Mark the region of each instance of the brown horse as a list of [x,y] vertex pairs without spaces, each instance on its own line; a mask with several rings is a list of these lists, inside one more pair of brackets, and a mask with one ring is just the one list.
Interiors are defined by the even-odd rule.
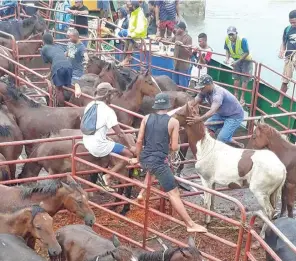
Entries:
[[[39,172],[43,168],[51,174],[56,174],[68,172],[72,172],[71,158],[63,158],[65,159],[60,159],[40,161],[36,162],[25,163],[21,172],[18,178],[25,178],[38,176]],[[36,144],[33,149],[33,151],[28,158],[33,158],[65,154],[71,154],[73,145],[71,140],[66,141],[59,141]],[[127,164],[126,162],[117,158],[111,156],[107,156],[102,158],[98,158],[89,154],[86,156],[80,156],[81,158],[86,160],[92,163],[100,166],[104,168],[112,167],[110,168],[116,167],[117,172],[127,176],[132,177],[132,169],[128,172],[125,167]],[[82,132],[79,130],[65,129],[50,135],[50,138],[58,137],[73,136],[82,136]],[[76,171],[83,171],[93,169],[89,167],[84,164],[77,162],[76,167]],[[126,134],[130,144],[135,145],[135,139],[134,135],[130,134]],[[126,204],[120,213],[124,216],[130,209],[130,205]],[[131,197],[132,187],[127,187],[125,190],[125,196],[129,198]],[[109,137],[114,141],[118,143],[123,142],[117,135],[113,135]],[[84,146],[79,146],[77,153],[87,152]],[[124,188],[120,188],[117,193],[121,194],[124,192]],[[92,176],[94,183],[96,178],[97,177]]]
[[[131,68],[123,67],[119,67],[114,64],[112,64],[108,63],[108,64],[101,68],[101,72],[100,72],[98,81],[95,83],[96,85],[101,82],[108,82],[115,88],[119,90],[124,91],[127,85],[136,77],[138,73],[137,73],[133,70]],[[178,87],[174,81],[167,76],[163,75],[161,76],[152,77],[157,83],[162,91],[175,91],[179,88]]]
[[287,171],[287,177],[285,185],[282,191],[282,204],[280,216],[283,216],[288,209],[288,216],[293,219],[293,212],[295,199],[296,177],[296,146],[287,141],[283,139],[280,133],[274,128],[264,123],[264,119],[261,119],[256,128],[252,136],[249,141],[248,148],[261,149],[267,148],[275,153],[285,166]]
[[[127,87],[127,91],[123,92],[119,91],[117,95],[116,94],[112,96],[111,103],[134,112],[138,112],[142,103],[144,96],[148,96],[153,97],[161,91],[151,75],[147,71],[143,74],[138,74],[133,80]],[[131,126],[135,117],[125,112],[120,111],[115,109],[118,119],[118,121],[122,123]],[[86,98],[84,98],[83,105],[89,104],[90,100]],[[81,99],[82,97],[78,98]]]
[[107,65],[108,65],[108,62],[105,61],[94,55],[89,55],[89,59],[86,65],[86,73],[89,74],[94,74],[99,75],[103,68]]
[[[10,114],[6,106],[2,105],[0,108],[0,142],[7,142],[18,141],[23,140],[23,136],[12,114]],[[14,160],[18,159],[21,154],[23,145],[19,145],[15,146],[0,146],[1,161],[10,160]],[[2,165],[0,166],[1,176],[0,180],[14,179],[15,177],[16,165],[14,164],[8,165],[10,166]]]
[[48,250],[50,256],[56,256],[61,254],[62,250],[59,244],[56,239],[53,229],[53,220],[51,216],[42,208],[38,205],[33,205],[33,206],[20,209],[15,212],[7,214],[0,213],[0,222],[1,224],[0,229],[0,233],[4,233],[13,234],[21,237],[27,240],[31,237],[39,239]]
[[0,212],[10,212],[22,207],[38,204],[48,213],[53,217],[59,210],[66,209],[84,219],[85,224],[91,226],[95,223],[95,215],[88,203],[88,199],[87,195],[81,187],[71,176],[67,176],[67,178],[62,180],[46,180],[37,182],[30,186],[8,187],[0,184],[0,194],[6,196],[0,198]]
[[[0,82],[0,98],[6,105],[8,109],[14,116],[19,127],[22,132],[24,139],[28,140],[40,138],[44,136],[48,136],[51,132],[57,132],[58,130],[67,128],[74,129],[80,129],[81,116],[83,115],[84,108],[55,108],[41,105],[28,98],[18,90],[16,88],[10,87]],[[30,154],[31,145],[26,145],[26,153]]]
[[68,261],[77,261],[86,260],[90,261],[94,260],[110,260],[106,257],[110,256],[111,260],[126,261],[130,261],[137,260],[132,254],[131,250],[121,246],[116,245],[117,242],[113,242],[100,236],[94,231],[91,228],[84,225],[68,225],[57,230],[56,235],[58,241],[62,248],[64,258]]
[[46,261],[34,251],[30,248],[27,245],[23,238],[14,235],[8,234],[0,234],[0,260],[11,261],[20,260],[41,261]]
[[134,250],[132,251],[125,247],[121,246],[117,238],[114,235],[112,241],[106,239],[101,237],[90,228],[83,225],[70,225],[62,228],[57,231],[57,239],[63,250],[63,254],[67,259],[67,261],[76,261],[85,260],[94,261],[99,260],[114,261],[112,260],[121,261],[155,261],[159,260],[168,261],[202,261],[202,257],[195,244],[194,240],[190,236],[188,243],[189,247],[183,248],[179,247],[175,248],[170,248],[164,251],[146,252],[142,250]]

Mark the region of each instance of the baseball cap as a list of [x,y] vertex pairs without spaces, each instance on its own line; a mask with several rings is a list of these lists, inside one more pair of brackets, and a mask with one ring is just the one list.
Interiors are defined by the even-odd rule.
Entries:
[[170,99],[169,98],[168,94],[164,93],[160,93],[156,95],[155,98],[154,104],[152,108],[158,110],[163,110],[170,109],[171,107]]
[[116,90],[117,89],[114,89],[110,83],[104,82],[102,83],[100,83],[96,88],[95,94],[96,98],[103,98],[110,92],[112,92]]
[[236,27],[232,26],[230,26],[229,28],[228,26],[227,33],[228,34],[237,34],[237,30]]
[[197,89],[201,89],[205,87],[205,86],[213,83],[213,79],[210,75],[206,74],[204,75],[203,75],[199,78],[196,86],[194,87]]
[[186,30],[186,24],[182,21],[180,21],[176,26],[176,27],[181,29]]

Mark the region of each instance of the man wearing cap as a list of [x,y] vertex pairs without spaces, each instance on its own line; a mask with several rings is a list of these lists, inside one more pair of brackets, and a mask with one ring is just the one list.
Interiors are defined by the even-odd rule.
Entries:
[[[175,36],[168,40],[175,43],[174,56],[176,58],[188,61],[190,61],[192,53],[191,47],[192,43],[192,38],[186,31],[186,24],[182,21],[176,25],[176,29]],[[181,73],[185,74],[189,74],[190,70],[191,64],[182,61],[174,60],[174,70]],[[174,73],[173,75],[173,79],[177,85],[182,85],[180,86],[188,87],[190,77]]]
[[[112,87],[110,83],[103,82],[98,85],[95,92],[95,101],[90,102],[85,108],[84,113],[86,113],[92,106],[95,102],[97,105],[97,115],[96,130],[95,134],[91,135],[83,135],[83,143],[85,147],[93,156],[98,157],[103,157],[108,156],[111,152],[122,155],[126,157],[132,158],[135,151],[135,148],[129,142],[126,136],[122,131],[118,123],[116,114],[113,109],[109,107],[111,100],[112,96],[117,90]],[[110,192],[115,192],[110,186],[111,177],[113,177],[108,174],[98,177],[98,181],[101,186],[105,189]],[[112,128],[115,133],[122,141],[128,148],[121,144],[113,141],[107,138],[107,132]],[[125,167],[126,163],[122,161],[122,164],[118,164],[110,170],[116,172]]]
[[[225,63],[228,64],[230,63],[230,58],[234,59],[234,62],[232,64],[234,72],[242,73],[245,74],[252,75],[253,71],[252,57],[251,57],[247,40],[246,38],[240,37],[239,38],[237,30],[234,26],[230,26],[227,30],[227,36],[225,41],[224,48],[226,51],[226,59]],[[234,87],[239,87],[241,80],[242,82],[242,90],[240,99],[240,103],[244,106],[245,102],[244,95],[247,88],[248,83],[252,77],[248,76],[245,76],[234,73],[233,75],[234,83]],[[238,91],[236,88],[234,94],[238,99]]]
[[[137,159],[133,159],[131,163],[136,163],[140,161],[142,168],[152,174],[152,180],[157,179],[167,194],[173,207],[185,222],[188,232],[200,232],[202,233],[207,232],[206,228],[195,223],[189,216],[181,200],[174,176],[168,163],[168,155],[170,150],[175,151],[179,151],[179,146],[178,142],[179,138],[179,123],[175,118],[171,118],[167,113],[171,106],[169,97],[166,93],[161,93],[156,95],[153,108],[156,112],[144,117],[141,124],[136,145],[136,149]],[[140,201],[144,200],[144,194],[145,190],[141,190],[137,199]],[[149,175],[146,175],[145,184],[147,184]]]
[[210,110],[202,116],[188,117],[187,120],[188,124],[191,125],[201,121],[211,122],[220,121],[225,121],[221,124],[207,126],[208,129],[215,133],[219,129],[221,129],[217,137],[217,140],[236,146],[234,147],[244,148],[243,144],[238,142],[233,139],[233,136],[235,132],[240,126],[243,121],[244,117],[244,112],[242,107],[236,97],[227,90],[218,85],[214,84],[212,77],[207,74],[200,77],[198,84],[196,86],[197,89],[200,89],[200,93],[196,96],[195,101],[195,106],[205,101],[211,105]]

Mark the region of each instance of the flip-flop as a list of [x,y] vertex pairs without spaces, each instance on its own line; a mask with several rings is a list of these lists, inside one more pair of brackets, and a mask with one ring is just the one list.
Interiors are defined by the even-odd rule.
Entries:
[[115,189],[112,188],[108,185],[106,183],[103,177],[103,175],[98,174],[98,178],[96,183],[99,185],[108,192],[112,193],[115,192]]

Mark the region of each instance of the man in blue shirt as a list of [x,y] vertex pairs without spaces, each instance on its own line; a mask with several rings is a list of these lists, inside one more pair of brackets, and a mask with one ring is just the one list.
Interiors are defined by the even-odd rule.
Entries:
[[243,109],[241,105],[238,101],[236,97],[227,90],[213,83],[212,77],[206,74],[199,78],[199,81],[195,88],[200,89],[200,93],[196,96],[195,101],[195,106],[205,101],[211,105],[210,110],[202,116],[188,117],[187,121],[189,125],[201,121],[208,120],[205,122],[225,121],[221,124],[207,126],[208,129],[215,133],[217,131],[221,129],[217,137],[217,140],[236,146],[234,147],[244,148],[244,144],[238,142],[233,139],[233,135],[240,126],[244,118],[244,113]]
[[[235,87],[239,87],[241,80],[242,82],[242,89],[240,101],[243,107],[245,104],[244,94],[248,84],[252,76],[248,76],[237,74],[236,73],[240,73],[250,75],[252,75],[253,69],[252,58],[250,54],[248,43],[246,38],[242,38],[238,36],[237,28],[230,26],[227,30],[227,36],[225,40],[224,48],[226,51],[226,59],[225,63],[229,65],[231,57],[234,61],[231,65],[233,66],[234,74],[233,73],[234,85]],[[235,89],[234,94],[238,99],[238,89]]]
[[[41,56],[44,62],[51,64],[51,73],[50,71],[52,81],[55,88],[56,96],[56,105],[60,107],[64,106],[65,97],[64,96],[63,87],[71,87],[71,83],[73,70],[70,62],[66,57],[63,51],[59,46],[54,44],[53,36],[49,33],[45,33],[43,36],[43,43],[44,45],[41,50]],[[78,97],[81,95],[80,87],[75,85],[75,96]]]
[[86,48],[84,44],[80,41],[78,31],[75,29],[68,29],[68,34],[70,41],[67,46],[66,56],[67,56],[72,65],[73,72],[72,75],[72,84],[76,82],[75,81],[80,79],[83,74],[84,70],[83,65],[84,57]]

